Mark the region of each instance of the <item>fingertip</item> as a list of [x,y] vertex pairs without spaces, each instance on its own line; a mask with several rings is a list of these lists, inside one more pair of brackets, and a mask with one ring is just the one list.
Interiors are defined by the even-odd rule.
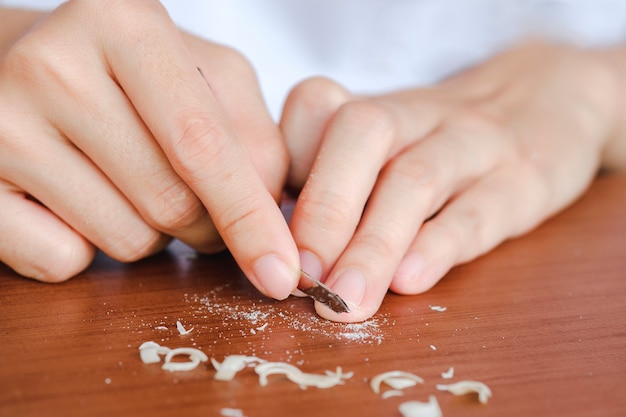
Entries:
[[442,278],[446,271],[438,267],[427,261],[426,257],[420,253],[415,251],[409,251],[405,256],[398,267],[390,285],[390,290],[398,294],[409,295],[419,294],[429,290]]
[[319,302],[315,302],[315,309],[318,315],[321,317],[331,321],[343,323],[357,323],[365,321],[369,319],[378,311],[380,304],[374,305],[375,306],[352,305],[348,304],[350,308],[350,312],[344,313],[345,312],[338,313],[334,311],[327,306]]
[[322,317],[332,321],[350,323],[360,322],[371,318],[378,310],[384,296],[385,290],[382,295],[376,293],[375,288],[369,286],[365,275],[360,271],[354,268],[348,268],[340,273],[331,288],[335,293],[343,299],[350,309],[349,313],[337,313],[325,305],[318,302],[315,303],[315,307],[318,314]]
[[339,274],[332,287],[336,294],[340,296],[346,303],[351,310],[358,309],[361,305],[366,294],[367,286],[367,281],[365,275],[357,269],[349,268]]
[[273,254],[267,254],[258,259],[252,266],[252,275],[250,279],[257,289],[268,296],[280,300],[284,300],[294,291],[297,285],[299,268],[296,266],[291,266],[277,255]]
[[328,122],[339,107],[350,99],[350,94],[341,86],[332,80],[321,77],[315,77],[303,81],[292,89],[285,102],[279,125],[284,136],[291,159],[288,180],[288,185],[296,189],[301,188],[305,183],[321,144]]
[[14,270],[22,276],[46,283],[62,283],[74,277],[83,271],[90,265],[96,254],[96,250],[94,246],[79,236],[74,236],[77,238],[72,241],[67,240],[55,245],[42,249],[46,252],[40,256],[34,256],[28,257],[17,263]]

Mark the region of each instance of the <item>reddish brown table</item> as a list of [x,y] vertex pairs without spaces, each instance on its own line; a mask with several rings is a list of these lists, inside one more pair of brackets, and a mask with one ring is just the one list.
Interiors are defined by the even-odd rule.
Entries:
[[[417,296],[388,295],[377,317],[356,327],[325,322],[315,317],[309,300],[293,298],[280,303],[261,297],[241,275],[229,256],[197,257],[181,244],[158,256],[128,266],[100,256],[82,276],[60,285],[45,285],[20,278],[0,265],[0,416],[124,416],[217,416],[224,407],[242,409],[246,416],[399,416],[398,404],[411,400],[424,400],[435,393],[445,416],[626,416],[626,395],[622,384],[626,375],[626,174],[600,177],[580,201],[526,236],[506,243],[481,259],[457,268],[430,292]],[[190,372],[171,373],[139,361],[138,346],[149,339],[172,348],[186,346],[199,348],[220,361],[226,355],[243,354],[295,364],[305,371],[318,373],[340,367],[355,374],[344,385],[329,389],[303,389],[279,376],[272,377],[268,386],[260,387],[253,369],[241,371],[232,382],[215,381],[213,367],[207,363]],[[405,390],[404,396],[384,399],[372,392],[367,383],[375,374],[396,369],[414,372],[427,382]],[[434,389],[442,380],[440,374],[453,365],[456,381],[470,378],[489,384],[494,394],[488,404],[480,405],[473,396],[457,397]],[[193,332],[180,337],[175,325],[178,319]],[[445,312],[433,311],[429,306],[446,306]]]

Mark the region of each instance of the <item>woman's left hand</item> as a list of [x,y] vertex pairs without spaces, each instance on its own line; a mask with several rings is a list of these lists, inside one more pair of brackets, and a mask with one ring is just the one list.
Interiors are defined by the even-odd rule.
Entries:
[[581,195],[600,167],[603,148],[611,133],[616,118],[618,79],[607,64],[592,51],[542,44],[526,44],[500,55],[433,88],[413,89],[375,97],[355,97],[331,80],[317,78],[303,82],[292,91],[286,103],[281,124],[293,160],[288,185],[300,190],[290,226],[300,253],[303,270],[322,280],[347,301],[352,312],[338,315],[318,303],[317,312],[330,320],[353,322],[369,319],[378,309],[388,289],[401,294],[416,294],[431,288],[452,267],[479,257],[506,239],[525,233]]

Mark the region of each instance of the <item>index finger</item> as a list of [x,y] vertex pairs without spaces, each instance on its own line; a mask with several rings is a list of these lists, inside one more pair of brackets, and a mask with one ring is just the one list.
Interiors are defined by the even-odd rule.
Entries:
[[245,274],[260,291],[275,298],[286,298],[296,286],[299,267],[298,254],[287,225],[278,206],[260,178],[246,149],[238,139],[234,130],[229,124],[216,98],[197,69],[197,65],[190,55],[178,30],[158,2],[136,6],[123,18],[134,19],[135,29],[129,33],[121,33],[107,41],[103,52],[114,77],[118,81],[163,150],[175,170],[200,199],[207,209],[217,229]]

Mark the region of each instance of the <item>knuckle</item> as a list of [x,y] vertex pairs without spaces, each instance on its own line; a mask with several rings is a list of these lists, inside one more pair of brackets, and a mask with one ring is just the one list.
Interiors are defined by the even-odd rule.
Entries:
[[24,36],[8,51],[0,68],[0,79],[7,80],[9,89],[19,91],[20,95],[29,95],[58,103],[60,99],[68,98],[82,106],[87,106],[93,97],[85,92],[93,87],[85,84],[84,65],[67,65],[68,60],[74,59],[71,55],[73,51],[67,49],[67,45],[60,38],[36,32]]
[[128,41],[136,41],[145,42],[151,39],[148,32],[153,35],[156,27],[163,28],[163,24],[170,21],[166,9],[157,1],[131,2],[123,0],[111,0],[104,2],[95,2],[87,0],[75,1],[73,5],[77,8],[77,14],[89,16],[96,19],[96,23],[108,27],[115,27],[116,31],[111,33]]
[[134,262],[155,253],[162,248],[165,240],[163,235],[155,230],[144,226],[136,228],[135,230],[117,237],[117,239],[109,242],[103,249],[110,257],[122,262]]
[[256,79],[256,74],[251,63],[246,56],[245,56],[236,49],[223,45],[215,45],[216,51],[219,58],[219,63],[222,68],[226,68],[230,73],[235,72],[240,77],[245,80]]
[[461,246],[461,234],[456,228],[446,222],[440,221],[436,216],[434,219],[427,222],[424,227],[432,235],[437,236],[434,240],[439,248],[445,248],[446,252],[453,253],[458,253]]
[[388,183],[397,184],[408,190],[417,189],[421,191],[435,190],[440,181],[442,174],[442,169],[440,165],[436,164],[420,159],[411,160],[407,158],[395,158],[389,161],[381,173],[381,177]]
[[190,227],[207,212],[206,211],[200,201],[182,181],[179,181],[174,184],[165,188],[156,195],[156,200],[147,206],[144,218],[153,227],[165,233],[170,234],[178,230]]
[[26,35],[13,45],[13,46],[6,54],[2,63],[1,70],[3,79],[10,79],[12,84],[25,86],[32,85],[40,85],[42,75],[47,74],[49,75],[58,72],[53,69],[53,57],[56,55],[50,51],[50,46],[48,42],[40,41],[33,35]]
[[381,172],[379,176],[381,183],[394,184],[394,187],[405,190],[406,199],[410,199],[416,207],[425,207],[429,216],[439,209],[446,201],[449,197],[451,190],[450,179],[452,174],[449,166],[423,159],[421,158],[395,158],[388,162]]
[[235,239],[239,239],[248,234],[251,229],[263,227],[255,220],[261,218],[262,210],[259,200],[251,196],[241,196],[236,202],[231,205],[230,209],[224,210],[222,213],[214,215],[214,223],[222,236],[227,237],[231,240]]
[[455,213],[455,221],[449,223],[445,221],[438,221],[437,217],[432,221],[428,223],[431,231],[435,230],[442,247],[449,248],[450,252],[454,254],[453,258],[455,262],[461,262],[469,260],[473,258],[485,248],[488,243],[486,234],[484,213],[478,206],[471,204],[466,204],[464,208],[458,209]]
[[323,193],[307,193],[301,195],[298,215],[304,222],[315,225],[325,231],[334,232],[338,229],[353,225],[360,217],[360,212],[356,215],[357,210],[354,208],[354,204],[350,201],[347,195],[340,193],[326,191]]
[[295,86],[291,91],[287,100],[286,108],[294,104],[297,104],[309,110],[313,110],[330,107],[336,107],[345,102],[349,99],[349,95],[347,91],[337,83],[327,78],[318,76],[307,79]]
[[378,228],[375,230],[358,234],[355,241],[356,245],[366,248],[367,253],[373,254],[372,258],[387,260],[397,258],[399,257],[399,247],[393,242],[398,242],[398,236],[393,236],[393,234],[387,230],[382,228]]
[[[463,226],[463,231],[457,230],[457,238],[459,249],[464,248],[466,249],[460,253],[475,253],[477,249],[479,251],[486,246],[487,242],[485,234],[485,227],[484,211],[474,204],[469,204],[460,211],[460,221]],[[471,236],[471,246],[470,243],[470,239],[467,238]]]
[[333,121],[336,125],[350,126],[362,132],[361,138],[370,138],[374,140],[379,140],[384,137],[389,140],[395,136],[395,120],[391,112],[387,108],[380,104],[370,100],[353,100],[341,105],[337,111]]
[[231,145],[226,142],[227,133],[224,129],[224,124],[206,114],[188,115],[178,118],[179,122],[170,136],[174,139],[171,143],[171,161],[176,171],[186,179],[194,180],[199,172],[205,172],[206,166],[221,166],[227,162],[222,160],[226,153],[227,146]]

